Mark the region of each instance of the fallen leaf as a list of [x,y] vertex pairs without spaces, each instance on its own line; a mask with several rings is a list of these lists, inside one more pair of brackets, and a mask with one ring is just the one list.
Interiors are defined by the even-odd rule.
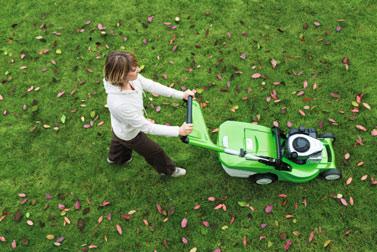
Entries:
[[16,249],[17,245],[16,240],[13,240],[11,244],[11,247],[14,249]]
[[273,206],[271,205],[267,205],[264,210],[266,214],[270,214],[272,212]]
[[55,236],[52,234],[48,234],[46,237],[46,239],[51,240],[55,239]]
[[17,195],[21,198],[25,198],[26,196],[26,194],[24,193],[20,193]]
[[362,103],[365,108],[369,110],[371,110],[371,108],[369,104],[367,103]]
[[353,197],[350,197],[349,202],[352,207],[354,204],[354,202]]
[[200,204],[196,204],[193,209],[196,210],[200,209],[201,207],[201,205]]
[[116,229],[119,235],[122,235],[123,231],[122,232],[122,227],[118,224],[116,224]]
[[327,240],[324,242],[324,246],[323,247],[325,248],[329,246],[332,241],[331,240]]
[[368,177],[368,175],[363,175],[360,180],[363,181],[365,181]]
[[272,68],[275,69],[278,63],[275,59],[271,59],[270,63],[271,63]]
[[99,225],[100,224],[101,224],[103,220],[103,216],[101,215],[98,219],[97,221]]
[[314,231],[311,231],[309,237],[309,243],[313,241],[315,235]]
[[182,237],[181,239],[183,244],[186,244],[184,245],[188,244],[188,239],[186,237]]
[[81,207],[80,201],[78,200],[77,200],[74,205],[74,208],[77,210],[79,210]]
[[346,185],[350,185],[352,183],[352,179],[354,178],[350,177],[346,180]]
[[215,197],[208,197],[208,201],[212,201],[212,202],[216,200]]
[[147,19],[148,23],[152,23],[152,22],[154,18],[154,16],[148,16]]
[[202,221],[202,225],[206,227],[209,227],[209,225],[208,221]]
[[368,130],[362,125],[358,125],[360,124],[356,125],[356,128],[360,130],[361,131],[367,132],[366,131]]
[[110,205],[110,202],[105,200],[105,201],[102,202],[101,206],[104,207]]
[[371,132],[372,137],[373,136],[377,136],[377,129],[373,129]]
[[291,240],[287,240],[285,244],[284,245],[284,250],[287,251],[288,251],[288,250],[292,244],[292,241]]
[[257,79],[261,77],[262,75],[259,73],[255,73],[251,76],[253,79]]
[[340,201],[342,205],[347,206],[348,206],[348,205],[347,201],[343,198],[340,198]]
[[186,228],[188,223],[188,220],[185,218],[183,218],[181,222],[181,228]]
[[346,160],[349,160],[350,158],[350,153],[347,152],[344,156],[345,161]]
[[34,224],[32,220],[27,220],[27,223],[29,226],[33,226]]

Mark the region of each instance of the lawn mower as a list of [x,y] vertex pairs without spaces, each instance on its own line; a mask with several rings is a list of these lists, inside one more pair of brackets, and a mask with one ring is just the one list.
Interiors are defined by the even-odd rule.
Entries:
[[297,183],[301,183],[309,181],[320,175],[326,180],[336,180],[341,178],[341,172],[336,168],[333,144],[336,140],[334,135],[330,133],[318,135],[315,129],[302,127],[289,129],[288,133],[284,134],[278,127],[267,127],[250,123],[235,121],[226,121],[220,125],[218,133],[217,145],[213,143],[209,136],[200,105],[197,101],[193,101],[191,95],[187,101],[187,106],[186,123],[193,123],[193,132],[187,136],[180,138],[185,143],[194,146],[200,147],[214,151],[218,153],[220,162],[226,173],[233,177],[238,177],[249,178],[254,182],[261,185],[269,184],[277,180]]

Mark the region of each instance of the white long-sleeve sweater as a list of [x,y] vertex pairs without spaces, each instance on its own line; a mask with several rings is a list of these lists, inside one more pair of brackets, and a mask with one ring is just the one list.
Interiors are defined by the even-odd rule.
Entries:
[[135,90],[121,90],[119,86],[112,85],[104,79],[104,85],[107,95],[107,103],[111,116],[111,124],[114,134],[119,138],[127,141],[133,139],[141,131],[148,134],[175,137],[179,135],[179,126],[170,126],[155,124],[149,121],[144,117],[143,94],[143,90],[153,93],[168,97],[172,97],[178,99],[183,99],[184,93],[180,91],[168,87],[153,81],[144,77],[139,73],[136,80],[130,82]]

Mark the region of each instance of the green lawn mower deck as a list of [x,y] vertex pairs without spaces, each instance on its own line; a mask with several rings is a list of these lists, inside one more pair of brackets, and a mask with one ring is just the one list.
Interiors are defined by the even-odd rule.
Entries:
[[221,124],[219,128],[217,143],[213,143],[209,136],[200,105],[189,96],[187,104],[187,118],[186,123],[193,123],[193,132],[186,137],[182,137],[182,141],[191,145],[208,149],[217,152],[222,166],[226,173],[233,177],[251,178],[256,184],[269,184],[277,180],[299,183],[310,181],[320,175],[327,180],[338,180],[341,176],[340,171],[336,169],[333,145],[335,137],[329,133],[317,136],[315,129],[306,129],[302,127],[298,129],[290,129],[288,134],[283,134],[280,129],[275,127],[271,128],[255,124],[235,121],[227,121]]

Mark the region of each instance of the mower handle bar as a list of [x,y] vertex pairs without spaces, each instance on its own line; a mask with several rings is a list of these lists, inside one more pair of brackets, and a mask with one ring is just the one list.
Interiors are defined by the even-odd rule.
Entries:
[[[189,96],[188,95],[187,104],[186,121],[184,121],[188,124],[192,124],[192,106],[193,96]],[[181,141],[185,143],[189,143],[187,142],[189,141],[187,136],[180,136]]]

